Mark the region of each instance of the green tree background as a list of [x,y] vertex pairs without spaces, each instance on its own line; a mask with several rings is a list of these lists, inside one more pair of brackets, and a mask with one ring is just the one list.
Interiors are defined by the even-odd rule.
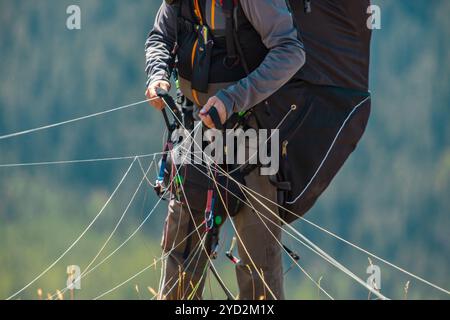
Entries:
[[[446,0],[387,1],[375,0],[382,10],[382,29],[374,32],[372,53],[371,88],[373,95],[373,112],[367,132],[357,151],[307,218],[351,241],[446,288],[450,288],[448,269],[450,262],[450,130],[447,124],[450,119],[450,2]],[[33,1],[0,0],[0,135],[51,123],[142,100],[144,91],[144,42],[160,2],[139,0]],[[130,160],[112,162],[51,166],[0,168],[0,297],[5,298],[25,285],[43,270],[67,248],[99,211],[130,164]],[[163,127],[160,115],[149,107],[143,106],[26,136],[0,141],[0,164],[58,160],[112,157],[160,152]],[[159,245],[165,210],[164,203],[155,212],[137,235],[106,263],[84,279],[76,297],[88,299],[108,290],[150,264],[161,255]],[[45,295],[65,286],[67,265],[75,264],[84,267],[94,256],[123,212],[142,176],[140,168],[134,165],[129,176],[99,220],[74,249],[43,277],[18,297],[24,299],[38,299],[37,289],[41,287]],[[287,243],[300,253],[302,266],[332,295],[338,298],[368,299],[368,292],[339,271],[298,243],[287,239]],[[368,257],[303,222],[297,222],[295,227],[365,280]],[[449,297],[374,260],[382,270],[382,292],[391,298],[402,299],[405,283],[411,279],[409,298],[445,298]],[[122,224],[101,258],[113,250],[136,229],[157,201],[150,187],[143,185]],[[152,297],[147,287],[157,288],[160,271],[160,265],[148,270],[106,297],[114,299],[144,299]],[[286,291],[291,299],[326,298],[297,268],[287,274]],[[66,27],[66,8],[72,4],[80,5],[82,12],[82,30],[69,32]],[[233,267],[220,257],[219,268],[230,287],[236,292]],[[224,297],[212,279],[213,297]],[[231,232],[227,232],[226,243],[230,240]]]

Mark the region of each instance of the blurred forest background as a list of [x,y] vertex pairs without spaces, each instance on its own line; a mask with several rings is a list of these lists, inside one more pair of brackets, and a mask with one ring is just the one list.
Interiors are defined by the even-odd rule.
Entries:
[[[374,32],[372,54],[371,87],[373,94],[373,112],[367,132],[357,151],[307,218],[349,240],[445,288],[450,289],[450,125],[450,0],[373,0],[382,8],[382,29]],[[153,0],[94,0],[78,1],[54,0],[26,1],[0,0],[0,135],[51,123],[142,100],[144,96],[144,42],[160,2]],[[32,280],[67,248],[99,211],[130,164],[130,160],[122,161],[52,166],[0,168],[0,298],[6,298]],[[163,127],[160,114],[145,105],[131,109],[26,136],[0,141],[0,164],[139,155],[160,151]],[[76,297],[88,299],[108,290],[150,264],[160,256],[159,242],[166,209],[162,204],[133,239],[108,261],[84,279]],[[24,299],[38,299],[37,289],[42,288],[44,295],[66,285],[66,266],[74,264],[84,268],[95,255],[120,217],[142,176],[139,166],[133,166],[130,174],[99,220],[74,249],[43,277],[17,297]],[[367,291],[353,281],[299,244],[286,240],[287,244],[300,253],[302,266],[334,297],[342,299],[367,299]],[[301,221],[295,226],[360,277],[366,280],[367,256]],[[405,282],[411,280],[408,299],[445,299],[449,297],[374,260],[381,267],[382,293],[392,298],[403,299]],[[143,185],[122,224],[101,258],[113,250],[135,230],[156,203],[156,197],[148,185]],[[146,287],[158,288],[159,266],[150,269],[106,297],[113,299],[143,299],[152,297]],[[287,296],[292,299],[325,298],[299,270],[294,268],[287,276],[286,286]],[[82,13],[82,30],[70,32],[66,27],[66,8],[72,4],[80,5]],[[231,288],[236,292],[233,266],[221,258],[219,268]],[[212,279],[213,297],[225,298]],[[232,235],[229,231],[223,238],[228,246]],[[208,288],[204,297],[211,297]]]

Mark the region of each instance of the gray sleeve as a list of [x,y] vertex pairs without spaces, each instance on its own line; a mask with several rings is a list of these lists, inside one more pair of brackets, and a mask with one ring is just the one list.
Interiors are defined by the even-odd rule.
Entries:
[[176,41],[177,7],[167,5],[164,0],[157,14],[153,28],[148,37],[145,44],[146,62],[146,66],[145,70],[148,76],[147,86],[151,83],[158,80],[164,80],[169,81],[172,69],[174,56],[172,54]]
[[305,53],[303,47],[303,43],[299,40],[297,30],[294,25],[292,16],[287,6],[285,0],[240,0],[243,10],[250,22],[260,35],[265,46],[270,50],[261,65],[245,78],[241,80],[238,83],[218,92],[217,97],[227,106],[228,116],[234,113],[248,110],[269,97],[279,89],[292,78],[305,63]]

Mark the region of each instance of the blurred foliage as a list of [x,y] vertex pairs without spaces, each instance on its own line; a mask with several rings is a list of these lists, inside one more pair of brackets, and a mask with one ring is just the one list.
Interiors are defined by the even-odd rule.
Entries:
[[[446,288],[450,288],[448,269],[450,262],[450,130],[448,126],[450,94],[450,2],[446,0],[387,1],[373,0],[382,7],[382,29],[374,32],[371,87],[373,94],[373,112],[367,132],[357,151],[307,218],[351,241]],[[143,71],[145,38],[152,25],[159,1],[130,0],[126,2],[115,0],[68,1],[64,0],[26,1],[0,0],[0,135],[51,123],[142,100],[145,80]],[[61,254],[85,228],[101,208],[129,165],[129,160],[108,163],[22,168],[0,168],[0,297],[5,298],[29,282]],[[23,137],[0,141],[0,164],[10,163],[133,155],[160,151],[163,128],[159,114],[143,105],[131,109]],[[159,242],[166,205],[160,205],[141,231],[113,257],[84,280],[77,298],[92,298],[130,277],[160,256]],[[75,264],[85,267],[95,255],[120,217],[142,176],[136,165],[110,205],[74,250],[19,297],[37,299],[37,288],[42,288],[45,294],[65,286],[66,265]],[[299,251],[302,264],[335,297],[367,299],[368,293],[346,276],[293,240],[285,239],[288,245]],[[365,280],[368,257],[305,223],[296,222],[297,228]],[[449,298],[379,262],[382,272],[382,293],[401,300],[405,283],[411,280],[408,298]],[[157,201],[149,186],[145,185],[140,190],[123,223],[100,259],[116,248],[142,221]],[[147,286],[158,287],[159,266],[147,271],[106,298],[138,299],[135,284],[139,285],[141,298],[150,298]],[[286,289],[288,298],[325,298],[299,270],[294,268],[287,276]],[[71,3],[80,5],[82,12],[82,29],[77,31],[66,30],[66,9]],[[227,282],[236,291],[233,268],[222,257],[219,267]],[[223,297],[213,280],[214,298]]]

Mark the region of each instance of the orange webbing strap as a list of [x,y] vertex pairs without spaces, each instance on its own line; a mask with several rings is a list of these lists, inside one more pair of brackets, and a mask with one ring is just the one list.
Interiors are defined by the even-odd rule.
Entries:
[[198,20],[200,25],[203,25],[203,19],[199,3],[199,0],[194,0],[194,12]]

